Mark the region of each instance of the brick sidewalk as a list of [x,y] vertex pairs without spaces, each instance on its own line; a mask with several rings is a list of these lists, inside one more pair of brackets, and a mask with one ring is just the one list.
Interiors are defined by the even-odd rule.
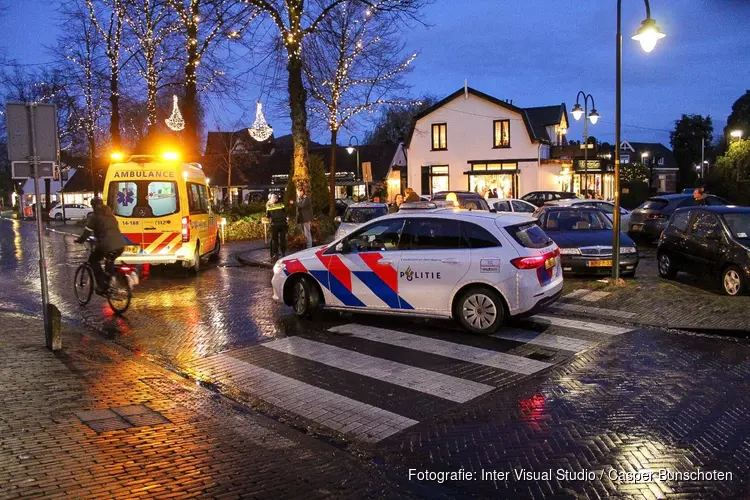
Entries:
[[64,351],[56,355],[45,349],[40,319],[0,311],[0,324],[4,325],[0,337],[0,383],[4,389],[0,419],[0,499],[34,495],[73,498],[180,498],[197,497],[308,498],[347,497],[366,498],[395,496],[396,487],[373,466],[240,407],[203,388],[197,387],[133,354],[90,337],[78,329],[64,324]]

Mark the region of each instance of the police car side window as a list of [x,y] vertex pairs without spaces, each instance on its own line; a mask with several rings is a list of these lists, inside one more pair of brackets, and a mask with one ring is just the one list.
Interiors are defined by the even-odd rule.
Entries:
[[470,248],[475,249],[497,247],[502,246],[498,240],[490,233],[485,229],[473,223],[467,222],[461,222],[461,227],[464,241],[467,242]]
[[447,249],[451,250],[461,248],[461,243],[462,239],[459,221],[451,219],[427,218],[408,218],[402,233],[400,249],[405,250],[438,250]]
[[398,249],[403,223],[403,219],[387,219],[389,220],[380,221],[354,233],[349,237],[344,240],[349,246],[350,252],[355,253],[373,251],[389,251]]

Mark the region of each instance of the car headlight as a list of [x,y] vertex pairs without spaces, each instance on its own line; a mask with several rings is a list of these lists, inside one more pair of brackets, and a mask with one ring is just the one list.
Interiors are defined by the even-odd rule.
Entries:
[[560,253],[563,255],[580,255],[581,253],[580,249],[576,248],[560,248]]
[[286,266],[284,262],[280,259],[275,263],[273,268],[274,274],[280,273],[284,270]]
[[637,253],[637,248],[635,247],[621,247],[620,249],[620,253],[623,254],[633,254]]

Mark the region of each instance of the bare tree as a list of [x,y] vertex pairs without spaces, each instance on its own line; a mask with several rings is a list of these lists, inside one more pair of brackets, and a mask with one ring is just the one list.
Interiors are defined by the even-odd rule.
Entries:
[[331,135],[331,153],[329,185],[331,207],[335,201],[336,148],[338,131],[345,127],[362,112],[371,112],[379,106],[406,106],[413,104],[402,95],[406,87],[403,78],[417,54],[404,56],[404,45],[398,41],[399,31],[388,17],[357,3],[346,3],[332,11],[320,25],[317,33],[306,42],[305,48],[306,54],[304,67],[307,87],[313,102],[307,107],[324,120]]
[[205,89],[211,85],[216,77],[224,74],[224,65],[217,61],[217,58],[210,57],[211,64],[205,64],[206,60],[221,43],[240,39],[255,16],[245,5],[242,0],[169,0],[169,4],[177,14],[177,28],[184,39],[184,90],[182,115],[185,121],[185,137],[188,145],[196,155],[199,142],[198,133],[198,114],[197,103],[199,91],[199,79]]
[[109,67],[109,82],[110,122],[109,130],[113,149],[119,149],[122,143],[121,136],[120,113],[120,75],[125,65],[130,60],[130,56],[122,60],[124,19],[125,15],[123,0],[85,0],[90,20],[96,28],[105,46],[105,53]]
[[363,5],[370,9],[370,13],[380,13],[389,17],[392,21],[403,20],[417,20],[417,14],[420,8],[431,0],[311,0],[307,2],[303,0],[244,0],[250,5],[269,17],[279,32],[280,41],[287,55],[288,88],[294,150],[293,155],[293,178],[296,185],[309,190],[309,162],[307,148],[309,140],[307,126],[307,96],[303,76],[303,43],[306,37],[317,32],[321,25],[334,10],[346,3]]
[[130,48],[136,55],[135,59],[139,66],[139,73],[146,83],[146,105],[148,113],[148,128],[149,134],[155,132],[157,124],[157,93],[163,87],[168,65],[172,58],[172,53],[169,45],[170,37],[177,29],[167,0],[122,0],[124,9],[124,19],[135,42],[135,47]]

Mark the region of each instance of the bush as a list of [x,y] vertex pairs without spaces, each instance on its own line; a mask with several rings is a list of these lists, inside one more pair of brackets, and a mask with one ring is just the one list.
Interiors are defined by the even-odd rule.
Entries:
[[235,221],[244,219],[248,217],[258,218],[263,216],[266,210],[266,206],[265,203],[250,203],[248,204],[242,204],[234,206],[229,210],[224,210],[219,212],[220,216],[225,218],[229,221]]
[[[226,242],[246,240],[261,239],[264,237],[264,230],[260,218],[250,217],[230,222],[225,226],[224,236]],[[270,228],[269,226],[268,231],[270,236]]]

